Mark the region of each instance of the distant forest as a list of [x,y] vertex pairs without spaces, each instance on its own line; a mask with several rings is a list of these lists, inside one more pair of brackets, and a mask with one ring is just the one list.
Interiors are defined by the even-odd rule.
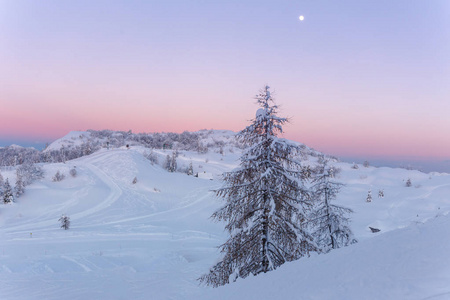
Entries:
[[210,148],[219,148],[226,145],[241,148],[239,144],[234,138],[227,141],[226,143],[222,140],[208,139],[208,137],[215,131],[211,130],[204,130],[196,132],[170,133],[136,133],[121,131],[104,130],[98,131],[92,130],[88,130],[89,135],[81,135],[77,138],[69,139],[63,143],[59,149],[48,150],[48,145],[44,150],[40,151],[33,148],[26,148],[14,146],[8,146],[0,149],[0,166],[14,166],[26,163],[48,163],[63,162],[73,159],[92,154],[102,148],[117,148],[129,145],[129,146],[138,145],[154,149],[163,149],[165,148],[177,150],[196,151],[200,153],[207,153]]

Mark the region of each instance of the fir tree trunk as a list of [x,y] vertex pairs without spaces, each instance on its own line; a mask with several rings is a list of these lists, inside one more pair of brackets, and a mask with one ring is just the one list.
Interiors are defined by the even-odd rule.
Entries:
[[330,220],[331,220],[329,204],[328,198],[329,194],[328,191],[328,187],[325,187],[325,203],[327,212],[328,228],[331,241],[331,248],[335,250],[336,246],[332,231],[332,228]]
[[265,206],[262,225],[263,230],[262,235],[262,246],[261,250],[262,262],[261,268],[262,267],[261,271],[265,273],[270,270],[269,269],[268,250],[268,245],[269,223],[269,219],[268,217],[269,211],[267,208],[267,204],[268,200],[267,199],[267,195],[264,195],[264,206]]

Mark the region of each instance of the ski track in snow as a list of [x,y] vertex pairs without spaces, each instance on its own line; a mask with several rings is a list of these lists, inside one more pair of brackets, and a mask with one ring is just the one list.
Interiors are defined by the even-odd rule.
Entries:
[[[90,172],[91,183],[94,184],[96,179],[104,183],[110,190],[109,195],[106,197],[95,206],[83,211],[70,216],[73,220],[84,218],[102,211],[108,207],[118,199],[122,195],[122,191],[118,185],[104,172],[93,164],[98,162],[110,157],[110,156],[102,154],[96,154],[93,158],[91,158],[78,165],[82,168],[87,168]],[[78,202],[78,199],[88,194],[88,191],[91,186],[86,186],[75,193],[75,197],[71,198],[59,205],[53,208],[44,215],[41,215],[40,218],[46,218],[50,216],[56,216],[55,212],[58,212],[62,210],[66,210]],[[36,232],[36,228],[47,227],[54,225],[55,221],[51,220],[36,222],[33,219],[23,225],[8,227],[4,232],[17,232],[25,229],[29,232],[31,227]]]
[[122,191],[118,185],[114,181],[110,179],[108,175],[100,169],[91,163],[87,165],[85,162],[84,166],[88,168],[91,172],[105,184],[109,187],[110,193],[105,199],[95,206],[91,208],[80,213],[74,214],[72,217],[75,219],[80,219],[87,216],[94,214],[107,208],[113,204],[122,194]]
[[[104,290],[96,297],[94,291],[104,285],[98,281],[106,276],[108,284],[115,282],[133,295],[132,299],[149,299],[144,295],[154,290],[155,299],[183,299],[184,290],[198,289],[196,279],[209,264],[203,265],[204,253],[215,253],[215,247],[222,239],[202,226],[191,227],[184,225],[200,211],[204,210],[205,205],[212,197],[208,182],[201,179],[189,179],[208,184],[187,190],[176,202],[169,202],[155,211],[151,201],[128,183],[128,177],[134,176],[136,166],[131,151],[113,151],[94,154],[72,162],[87,180],[87,184],[74,192],[70,198],[30,220],[23,219],[20,224],[0,229],[8,240],[7,248],[0,246],[0,281],[0,299],[59,299],[61,294],[70,295],[68,299],[91,298],[102,299],[107,295],[112,299],[130,299],[116,291],[110,293]],[[60,210],[77,210],[70,215],[72,223],[71,229],[67,231],[60,230],[55,218],[60,215]],[[149,165],[149,169],[167,176],[167,172]],[[20,289],[24,296],[16,298],[15,289]],[[81,288],[74,278],[78,278],[86,287]],[[178,285],[173,286],[173,278],[178,278]],[[150,211],[142,210],[142,205],[147,205]],[[41,282],[42,286],[37,286],[29,282]],[[167,189],[156,196],[164,196]],[[210,224],[209,220],[205,217],[204,224]],[[112,290],[110,286],[102,289]],[[124,205],[125,209],[116,210]],[[27,235],[32,231],[32,238]]]

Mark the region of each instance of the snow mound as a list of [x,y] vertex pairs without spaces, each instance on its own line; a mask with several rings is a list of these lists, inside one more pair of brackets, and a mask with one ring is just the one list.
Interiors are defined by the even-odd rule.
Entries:
[[246,299],[250,300],[273,299],[341,299],[352,300],[369,299],[384,299],[388,300],[407,299],[450,299],[450,261],[446,258],[450,250],[450,245],[446,237],[450,236],[450,216],[439,216],[425,223],[412,224],[406,228],[390,232],[362,242],[352,246],[335,250],[326,255],[318,255],[281,266],[278,270],[236,282],[227,286],[208,290],[199,299]]

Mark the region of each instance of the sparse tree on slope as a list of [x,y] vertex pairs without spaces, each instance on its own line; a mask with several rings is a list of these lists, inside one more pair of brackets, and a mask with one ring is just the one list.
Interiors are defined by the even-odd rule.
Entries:
[[0,174],[0,189],[3,187],[5,182],[4,183],[4,179],[1,173]]
[[405,185],[407,186],[405,187],[411,187],[412,185],[411,179],[409,178],[408,178]]
[[177,163],[178,151],[173,151],[171,159],[171,172],[176,172],[177,170]]
[[342,247],[354,242],[352,231],[349,227],[349,218],[345,215],[354,212],[350,209],[330,203],[335,199],[343,184],[336,182],[332,180],[340,170],[328,165],[328,161],[324,159],[316,170],[316,174],[313,183],[314,197],[316,201],[316,206],[311,216],[311,224],[314,229],[313,235],[316,239],[317,243],[322,249],[322,251],[327,252],[333,249]]
[[31,184],[33,181],[44,178],[44,172],[41,167],[33,163],[26,163],[21,166],[26,170],[22,176],[23,176],[25,186]]
[[23,180],[22,177],[18,171],[17,173],[16,180],[14,189],[16,198],[19,198],[23,193],[24,195],[25,189],[25,185]]
[[189,167],[187,169],[186,174],[192,176],[194,174],[192,162],[190,162]]
[[371,190],[369,190],[368,193],[366,200],[366,202],[372,202],[372,199]]
[[65,230],[68,230],[70,226],[70,217],[67,216],[63,214],[59,219],[58,221],[59,221],[61,225],[60,227]]
[[172,156],[168,155],[166,157],[166,161],[164,167],[167,171],[172,172],[176,172],[177,168],[177,163],[176,159],[178,155],[177,151],[173,151],[172,154]]
[[244,152],[240,159],[240,167],[232,172],[224,173],[224,186],[216,191],[218,197],[224,198],[226,204],[211,216],[214,220],[227,222],[226,229],[230,235],[229,239],[219,248],[224,255],[222,260],[211,268],[209,272],[201,277],[199,281],[215,287],[229,283],[229,281],[273,270],[284,263],[298,259],[317,249],[311,236],[305,230],[306,211],[311,205],[309,195],[304,187],[300,162],[293,157],[301,151],[299,147],[277,137],[282,131],[282,126],[288,120],[277,116],[277,107],[273,102],[268,85],[256,97],[258,103],[261,107],[257,112],[252,124],[238,134],[238,138],[245,144],[249,146]]
[[0,174],[0,197],[4,196],[3,195],[4,185],[5,184],[4,179],[1,173]]
[[4,185],[3,200],[3,201],[5,204],[14,202],[14,196],[11,185],[10,186],[9,181],[7,178]]

